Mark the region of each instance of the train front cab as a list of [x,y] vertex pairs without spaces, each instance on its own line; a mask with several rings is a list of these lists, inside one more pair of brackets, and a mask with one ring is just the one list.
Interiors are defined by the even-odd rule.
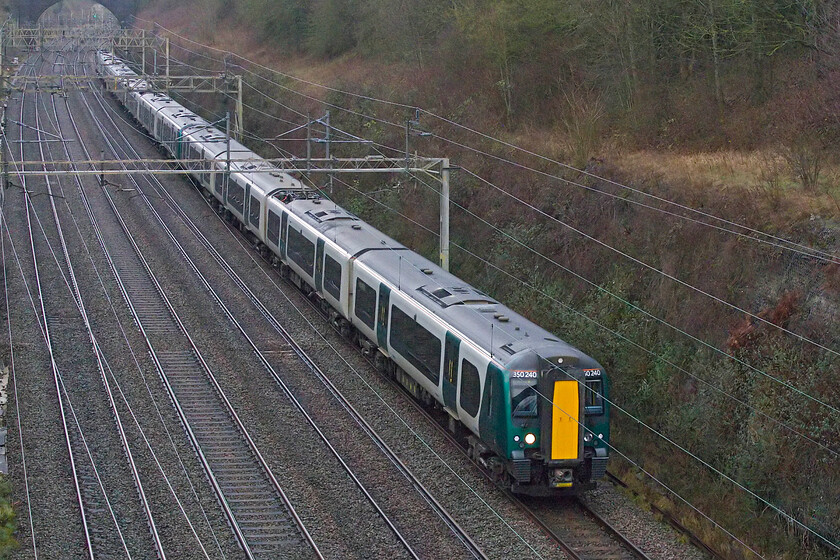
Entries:
[[601,368],[557,367],[552,366],[541,371],[538,387],[541,403],[540,425],[544,472],[548,488],[558,493],[575,493],[593,488],[596,480],[604,476],[608,454],[607,450],[608,424],[604,395],[606,382]]

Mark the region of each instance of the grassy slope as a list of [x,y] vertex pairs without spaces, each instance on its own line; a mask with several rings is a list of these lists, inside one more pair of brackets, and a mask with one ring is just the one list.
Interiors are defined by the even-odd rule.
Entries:
[[[691,451],[825,534],[838,534],[839,481],[833,458],[767,418],[766,413],[822,442],[840,441],[840,423],[833,414],[749,369],[756,368],[831,403],[840,401],[837,360],[663,278],[571,233],[555,220],[575,226],[669,274],[833,348],[840,339],[840,268],[687,222],[667,218],[624,202],[625,193],[576,173],[565,173],[567,179],[619,195],[609,199],[428,141],[421,146],[425,154],[449,154],[457,163],[499,184],[544,212],[538,215],[461,173],[452,189],[456,202],[499,226],[504,235],[457,210],[453,211],[453,241],[479,254],[529,286],[454,249],[455,271],[597,357],[613,374],[615,400],[635,416],[678,441]],[[633,142],[603,134],[588,170],[737,222],[836,253],[840,238],[837,169],[826,160],[820,189],[802,190],[786,155],[774,146],[710,152],[634,147]],[[576,140],[567,127],[520,123],[514,130],[502,125],[488,80],[466,64],[459,75],[430,68],[393,65],[351,54],[331,62],[287,55],[255,40],[248,29],[184,2],[171,9],[150,7],[142,18],[159,21],[201,42],[212,43],[307,80],[422,106],[551,157],[570,157]],[[729,529],[773,557],[822,556],[809,548],[813,541],[780,521],[778,516],[621,414],[615,413],[615,444]],[[338,188],[336,197],[368,220],[427,255],[435,254],[435,238],[347,189]],[[433,230],[437,229],[436,200],[422,185],[409,182],[377,199]],[[390,145],[401,146],[400,133],[374,121],[333,113],[337,126]],[[372,104],[288,82],[306,93],[399,122],[403,116]],[[423,125],[557,174],[559,170],[425,120]],[[602,291],[607,290],[711,344],[704,349]],[[600,292],[510,241],[510,235],[598,284]],[[320,116],[324,107],[278,91],[272,93],[301,112]],[[255,115],[246,119],[249,129],[266,138],[284,130]],[[728,540],[685,512],[687,521],[724,549]],[[250,92],[245,100],[273,114],[292,115]],[[592,323],[592,319],[652,351],[649,355]],[[361,181],[360,190],[381,190],[382,185]],[[756,408],[751,410],[723,395],[720,389]],[[588,319],[557,304],[558,300],[587,315]],[[723,359],[715,350],[727,351],[738,359]]]

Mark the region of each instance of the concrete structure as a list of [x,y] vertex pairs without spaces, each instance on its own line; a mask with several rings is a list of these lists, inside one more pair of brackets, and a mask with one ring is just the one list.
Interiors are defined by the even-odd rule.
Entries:
[[[62,0],[11,0],[12,17],[22,23],[27,22],[32,23],[36,22],[43,12],[53,5],[57,4]],[[98,3],[102,5],[113,13],[121,24],[125,24],[129,17],[135,13],[137,8],[138,0],[98,0]]]

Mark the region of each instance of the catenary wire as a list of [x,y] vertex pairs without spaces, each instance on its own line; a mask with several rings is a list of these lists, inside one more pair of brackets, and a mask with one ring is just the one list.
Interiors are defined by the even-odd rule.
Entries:
[[[735,223],[700,211],[696,212],[719,220],[730,225],[743,228],[752,233],[761,234],[769,239],[757,238],[747,234],[654,206],[594,187],[505,158],[441,135],[429,132],[429,136],[444,142],[525,171],[597,194],[692,223],[797,254],[809,258],[829,263],[840,264],[840,256],[800,244]],[[400,124],[345,108],[302,93],[253,72],[252,74],[274,86],[318,103],[402,129]],[[303,114],[278,101],[247,82],[242,83],[267,99],[286,109],[304,116]],[[576,168],[571,169],[613,185],[619,185],[615,181],[600,177]],[[649,196],[687,209],[691,208],[654,195]],[[637,193],[644,193],[644,191],[630,187],[625,187]],[[400,153],[400,149],[379,145]],[[184,48],[189,53],[201,56],[201,54]],[[236,66],[244,71],[249,71],[241,66]],[[263,110],[256,110],[262,114],[267,115]],[[192,68],[201,70],[200,66]]]
[[[738,483],[733,479],[729,478],[726,474],[716,470],[715,470],[719,475],[727,477],[728,480],[733,483],[736,484],[744,490],[749,491]],[[653,430],[656,433],[662,437],[663,437],[671,443],[675,445],[677,445],[677,444],[663,435]],[[786,514],[768,502],[765,501],[769,506],[774,507],[778,511],[784,515],[788,517],[791,517]],[[707,463],[703,462],[699,457],[694,456],[694,458],[700,461],[705,465],[708,467],[713,468],[712,466]],[[830,543],[830,542],[820,535],[816,533],[814,533],[814,534]],[[632,417],[632,415],[631,415],[619,407],[616,408],[618,408],[627,414]],[[651,428],[642,422],[642,424],[651,429]],[[761,497],[756,495],[755,496],[755,497],[761,499]],[[683,448],[681,448],[682,450],[687,452],[688,451]],[[476,175],[475,174],[476,178],[481,179],[481,178]],[[804,529],[805,528],[808,529],[806,526],[802,525]],[[641,422],[640,420],[636,419],[637,421]],[[792,333],[790,334],[794,334],[796,333]]]
[[[420,112],[441,121],[515,150],[597,180],[603,181],[621,189],[626,189],[640,196],[649,197],[661,202],[773,240],[780,243],[764,242],[783,249],[794,250],[790,247],[800,248],[794,251],[817,259],[836,263],[840,262],[840,256],[800,244],[693,208],[595,174],[526,149],[466,126],[422,108],[355,93],[312,82],[265,66],[234,53],[206,45],[186,38],[162,26],[158,26],[163,30],[184,41],[199,47],[231,55],[250,65],[294,81],[322,89],[356,98]],[[287,91],[319,103],[359,116],[366,117],[401,129],[402,125],[351,110],[302,93],[267,78],[241,65],[235,65],[240,69]],[[641,205],[652,210],[664,212],[670,215],[757,241],[762,241],[747,235],[651,206]],[[441,140],[505,161],[507,161],[467,145],[461,144],[442,136],[433,135]],[[185,52],[212,60],[217,60],[202,53],[179,46]],[[558,176],[545,174],[558,180],[564,181],[575,186],[581,185]],[[517,163],[518,166],[538,172],[540,171]],[[604,194],[603,190],[592,191]]]
[[[840,412],[837,408],[816,398],[801,390],[789,383],[778,379],[759,369],[719,349],[681,329],[672,325],[605,289],[575,273],[569,269],[561,265],[552,259],[532,249],[483,219],[482,220],[485,224],[494,228],[515,241],[519,244],[555,265],[572,274],[596,288],[619,300],[626,305],[630,305],[637,310],[699,343],[736,361],[756,372],[766,376],[778,382],[808,398],[814,400],[820,404],[828,407],[836,412]],[[469,170],[464,170],[468,173],[474,176],[479,180],[486,183],[492,187],[514,198],[515,197]],[[753,317],[759,317],[729,303],[719,300],[723,303],[732,307]],[[457,207],[478,218],[479,217],[461,205],[454,203]],[[705,294],[707,293],[689,284],[685,283],[685,285]],[[522,203],[529,206],[536,211],[541,212],[540,210],[517,198]],[[760,319],[768,324],[778,328],[782,328],[768,321]],[[588,235],[575,228],[571,228],[585,236]],[[615,251],[619,251],[605,244],[603,245]],[[825,349],[836,354],[833,350],[823,347]],[[654,270],[659,270],[647,265],[645,265]],[[794,336],[801,337],[801,336],[793,332]],[[429,185],[424,182],[427,187],[433,190]],[[595,241],[602,244],[599,240],[592,238]],[[716,299],[714,295],[708,294],[711,297]],[[630,258],[635,260],[632,256],[626,255]],[[659,271],[662,275],[666,273]],[[821,347],[818,343],[814,343]],[[563,221],[562,224],[566,225]],[[677,279],[681,283],[683,282]]]
[[[705,380],[688,370],[648,348],[634,341],[565,303],[534,285],[518,277],[454,241],[452,245],[487,266],[491,267],[524,286],[547,298],[567,311],[571,312],[610,334],[631,345],[654,358],[663,362],[743,406],[792,433],[814,444],[835,457],[840,456],[840,452],[828,446],[797,430],[783,421],[772,416],[758,409],[746,402]],[[337,177],[336,181],[342,184],[349,189],[381,206],[434,236],[438,234],[429,228],[372,196]]]
[[[567,272],[573,274],[580,279],[585,281],[594,287],[617,299],[626,305],[630,305],[637,310],[675,330],[681,334],[689,337],[693,340],[717,352],[721,353],[725,356],[732,359],[756,372],[769,377],[806,397],[816,401],[820,404],[828,407],[836,412],[840,412],[837,408],[814,397],[799,389],[787,382],[780,380],[732,355],[719,349],[679,328],[672,325],[642,309],[594,283],[589,281],[541,253],[537,252],[531,248],[511,237],[485,220],[482,219],[486,225],[493,227],[501,233],[505,234],[519,244],[555,265],[558,266]],[[758,316],[713,296],[685,282],[684,285],[709,296],[754,318],[758,318]],[[474,176],[479,180],[486,183],[509,196],[516,198],[505,191],[474,173],[465,169],[466,172]],[[805,341],[811,342],[833,353],[838,354],[829,348],[823,346],[793,332],[793,336],[800,337]],[[456,203],[454,205],[476,217],[479,217],[464,207]],[[767,320],[759,318],[761,321],[778,328],[782,328]],[[541,212],[540,210],[517,198],[522,203],[529,206],[536,211]],[[571,228],[585,236],[587,235],[575,228]],[[658,270],[648,265],[644,265],[654,270]],[[618,250],[603,244],[615,251],[619,251]],[[427,187],[433,190],[428,184],[424,182]],[[628,255],[627,256],[635,261],[636,259]],[[592,238],[597,242],[602,244],[604,243]],[[790,334],[792,332],[782,329]],[[659,271],[663,275],[667,273]],[[677,279],[679,283],[683,282]],[[567,225],[563,222],[560,223]]]

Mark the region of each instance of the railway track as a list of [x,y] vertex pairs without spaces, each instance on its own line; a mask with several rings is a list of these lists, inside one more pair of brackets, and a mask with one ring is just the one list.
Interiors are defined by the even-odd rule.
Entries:
[[[98,221],[83,190],[82,197],[97,234],[97,240],[104,252],[120,290],[141,332],[163,383],[236,538],[248,558],[275,558],[279,557],[318,558],[322,557],[309,533],[242,422],[224,394],[183,321],[162,288],[160,282],[122,219],[107,191],[103,189],[105,197],[114,212],[116,222],[105,223]],[[71,112],[67,112],[75,135],[83,150],[87,151],[80,131]]]
[[[98,241],[103,248],[109,246],[110,263],[123,295],[144,335],[147,345],[187,433],[218,495],[233,530],[249,557],[273,557],[278,548],[268,552],[259,546],[285,546],[291,542],[258,543],[253,537],[270,533],[272,528],[262,523],[266,517],[282,513],[271,504],[249,501],[244,504],[261,506],[250,509],[227,498],[251,487],[262,477],[272,487],[271,477],[262,472],[238,468],[246,464],[255,466],[259,452],[236,414],[211,370],[158,280],[138,243],[134,241],[112,195],[103,187],[102,192],[119,225],[119,229],[96,223]],[[411,484],[449,528],[470,557],[486,558],[480,548],[410,470],[318,366],[222,256],[161,184],[159,189],[142,197],[149,210],[228,319],[245,338],[264,367],[305,416],[309,416],[303,405],[295,397],[293,389],[286,386],[271,354],[258,339],[253,339],[203,275],[153,206],[151,199],[162,196],[211,256],[223,272],[251,303],[272,330],[285,341],[284,356],[293,356],[304,364],[396,468]],[[546,513],[532,507],[535,520],[572,558],[647,558],[627,543],[617,546],[618,532],[604,541],[599,537],[609,532],[590,516],[589,525],[571,519],[588,515],[579,510],[580,505],[569,504],[568,517],[549,520]],[[101,134],[117,157],[119,139],[106,129],[94,107],[88,105],[88,114],[95,120]],[[421,556],[383,512],[379,514],[403,543],[407,554],[416,558]],[[323,435],[325,443],[345,466],[349,476],[356,477],[313,420],[312,427]],[[563,536],[556,525],[572,525],[577,528]],[[79,143],[84,146],[83,136],[73,120],[72,125]],[[235,455],[230,453],[231,441],[241,443]],[[449,433],[436,422],[435,426],[449,438]],[[94,213],[85,199],[89,215],[94,221]],[[135,181],[137,194],[144,192],[142,186]],[[574,534],[586,536],[575,541]],[[248,548],[254,542],[256,553]],[[274,479],[275,490],[282,490]],[[367,493],[359,480],[360,490]],[[405,399],[420,409],[413,400]],[[379,508],[371,496],[370,501]]]
[[[556,542],[558,547],[573,559],[635,559],[645,560],[649,557],[607,522],[580,502],[573,500],[564,503],[561,513],[538,503],[530,506],[509,493],[510,498],[548,535]],[[166,190],[162,188],[155,192],[157,196],[168,197],[171,206],[179,211],[181,218],[193,231],[235,284],[246,294],[268,323],[290,346],[295,353],[339,400],[346,406],[352,407],[306,353],[253,293],[231,267],[225,263],[211,244]],[[430,419],[440,431],[463,451],[463,446],[424,409],[415,401],[406,395],[409,402]],[[401,387],[394,381],[393,385],[402,391]],[[313,303],[313,309],[320,311]],[[361,423],[365,420],[359,416]]]
[[[612,560],[650,560],[648,556],[629,539],[583,503],[573,499],[548,503],[535,501],[531,505],[505,490],[508,497],[527,515],[573,560],[605,559]],[[381,376],[404,396],[406,401],[433,424],[437,431],[451,442],[479,470],[492,482],[493,477],[479,465],[470,459],[463,442],[459,441],[445,426],[445,419],[438,418],[409,395],[399,383],[387,376]],[[298,356],[311,368],[317,368],[310,358],[294,341],[277,320],[258,299],[253,299],[255,305],[273,329],[286,339],[291,340],[290,345]],[[309,299],[304,298],[311,309],[326,319],[320,308]],[[238,285],[241,281],[232,269],[228,274]],[[231,231],[236,235],[240,235],[239,230],[231,225]],[[332,383],[328,379],[324,382],[332,390]],[[242,290],[248,290],[250,298],[255,298],[245,285]],[[189,217],[181,211],[183,219],[189,221]],[[375,363],[368,361],[371,368],[376,369]],[[169,200],[173,207],[177,205],[176,200]],[[270,262],[263,258],[264,263],[270,266]],[[207,250],[216,252],[210,245]],[[290,281],[287,286],[295,287]],[[351,341],[344,340],[352,345]]]
[[[23,180],[23,185],[35,288],[40,306],[41,329],[50,357],[61,417],[82,524],[86,557],[121,557],[134,548],[134,558],[165,558],[149,505],[103,365],[103,358],[93,333],[68,251],[55,198],[52,182],[48,179],[37,188],[45,188],[39,205]],[[133,504],[114,503],[109,495],[130,493],[127,479],[131,480],[139,497],[153,543],[146,542],[139,527],[130,528],[131,521],[139,521]],[[43,98],[34,92],[34,125],[27,129],[42,161],[46,161],[44,136],[49,125],[42,120],[38,104]],[[107,412],[101,405],[92,414],[87,406],[84,413],[77,406],[94,396],[98,398],[104,389],[108,404]],[[26,92],[22,92],[20,103],[20,122],[25,123]],[[121,448],[126,464],[114,460],[113,450],[118,454]],[[19,150],[22,159],[29,143],[24,139]],[[60,251],[55,250],[54,244],[60,245]],[[131,476],[124,476],[126,467]]]
[[[383,439],[363,418],[317,366],[314,361],[294,340],[249,288],[244,281],[219,253],[191,219],[180,209],[174,199],[169,198],[171,207],[179,210],[180,218],[228,277],[256,308],[288,345],[288,350],[304,362],[309,369],[320,380],[349,415],[402,475],[429,505],[437,516],[441,518],[471,557],[482,559],[487,557],[466,531],[460,527],[454,516],[443,507],[423,484],[388,446]],[[421,556],[402,534],[396,525],[379,505],[317,424],[275,367],[272,358],[264,352],[217,293],[212,284],[202,273],[151,203],[149,198],[170,197],[169,192],[153,177],[159,188],[154,195],[143,197],[148,208],[190,268],[234,327],[248,343],[266,370],[327,446],[404,546],[407,553],[416,559]],[[141,192],[142,186],[134,180],[135,187]],[[104,127],[99,123],[101,134],[106,135]],[[139,157],[137,153],[130,153],[129,157]],[[111,150],[116,154],[116,147],[111,144]]]

